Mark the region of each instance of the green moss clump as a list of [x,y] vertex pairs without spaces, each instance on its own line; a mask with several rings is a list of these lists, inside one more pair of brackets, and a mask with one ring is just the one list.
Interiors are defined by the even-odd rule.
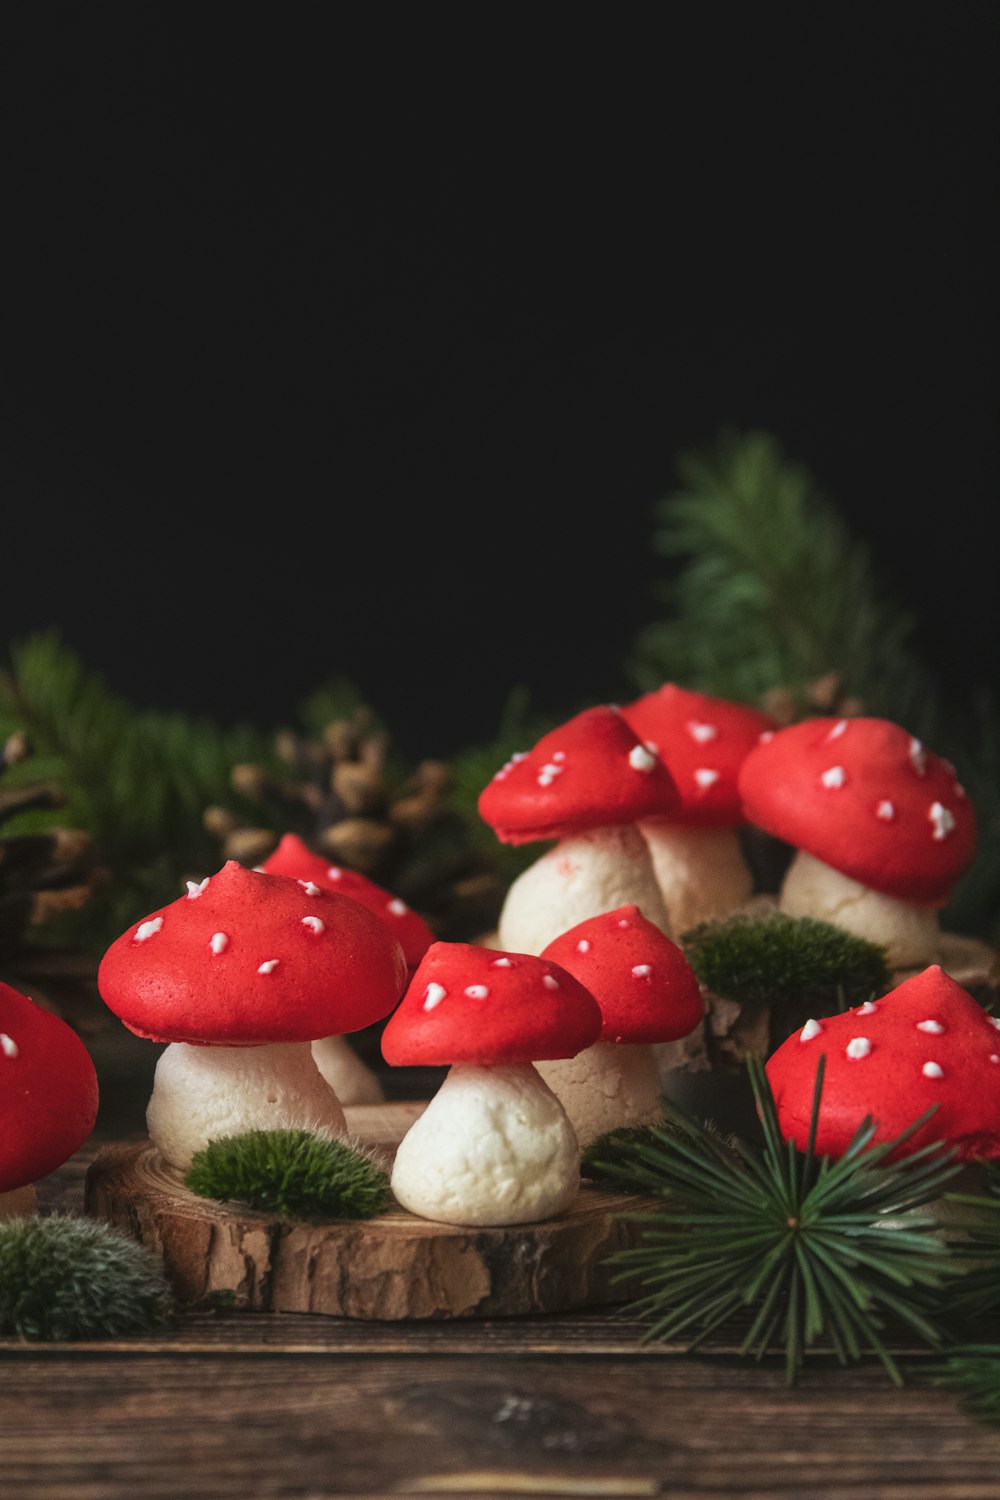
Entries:
[[290,1219],[342,1220],[370,1218],[386,1210],[391,1200],[388,1174],[373,1155],[343,1141],[302,1129],[259,1131],[214,1140],[196,1153],[184,1181],[196,1195],[221,1201],[238,1200],[260,1210]]
[[17,1217],[0,1223],[0,1335],[28,1340],[69,1341],[100,1339],[157,1329],[171,1319],[175,1304],[161,1261],[151,1251],[100,1221],[73,1215],[54,1215],[47,1217]]
[[796,918],[777,912],[759,917],[744,913],[701,925],[683,936],[684,952],[703,988],[745,1006],[800,1010],[820,1015],[850,1008],[887,992],[893,981],[885,949],[829,923],[810,918]]

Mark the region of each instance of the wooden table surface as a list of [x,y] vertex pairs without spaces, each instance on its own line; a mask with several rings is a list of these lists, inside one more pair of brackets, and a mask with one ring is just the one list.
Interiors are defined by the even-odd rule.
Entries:
[[[362,1322],[313,1315],[185,1314],[168,1332],[107,1343],[56,1345],[0,1341],[0,1497],[4,1500],[324,1500],[328,1496],[661,1496],[671,1500],[775,1500],[1000,1500],[1000,1433],[964,1417],[953,1398],[920,1381],[921,1359],[908,1364],[911,1382],[897,1391],[874,1363],[843,1370],[823,1359],[812,1360],[799,1386],[788,1390],[779,1366],[756,1367],[721,1348],[695,1357],[664,1346],[639,1347],[640,1325],[612,1308],[538,1318],[408,1324]],[[103,1063],[101,1120],[90,1144],[39,1188],[43,1211],[82,1209],[85,1168],[100,1143],[141,1132],[141,1101],[148,1089],[148,1053],[128,1046]]]

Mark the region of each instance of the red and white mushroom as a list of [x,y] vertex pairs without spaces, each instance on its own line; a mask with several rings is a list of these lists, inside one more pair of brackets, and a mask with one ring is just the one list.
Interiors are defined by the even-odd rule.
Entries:
[[69,1159],[87,1139],[96,1123],[99,1095],[96,1071],[86,1047],[69,1025],[7,984],[0,982],[0,1219],[33,1213],[36,1205],[35,1184]]
[[631,902],[665,932],[669,924],[646,843],[637,825],[645,818],[670,815],[680,803],[670,772],[633,732],[615,707],[599,706],[585,710],[541,738],[531,751],[518,755],[501,768],[479,795],[479,812],[501,841],[512,844],[554,839],[558,842],[512,881],[500,913],[497,939],[504,949],[538,954],[552,938],[587,917]]
[[938,910],[947,903],[956,882],[972,861],[977,843],[974,811],[950,764],[936,755],[899,725],[878,718],[826,718],[809,719],[780,730],[749,753],[739,772],[739,789],[748,820],[797,849],[779,891],[779,907],[792,916],[809,916],[830,922],[883,946],[893,967],[919,967],[936,958],[940,936]]
[[639,825],[647,842],[673,934],[681,935],[703,922],[720,918],[744,905],[753,892],[753,875],[743,853],[737,830],[746,822],[738,791],[737,774],[745,756],[778,725],[771,717],[751,706],[687,690],[671,682],[622,707],[621,713],[635,733],[664,760],[678,789],[681,804],[673,814],[646,819]]
[[816,1144],[818,1155],[841,1157],[866,1115],[876,1124],[875,1143],[892,1141],[933,1105],[936,1111],[902,1147],[902,1156],[938,1140],[949,1144],[964,1161],[1000,1159],[1000,1022],[988,1016],[979,1004],[937,965],[932,965],[877,999],[830,1017],[809,1020],[776,1050],[765,1065],[783,1134],[805,1150],[809,1135],[819,1057],[826,1056]]
[[[424,919],[398,897],[359,872],[332,863],[310,849],[298,835],[286,834],[272,853],[258,868],[262,872],[296,878],[307,892],[313,887],[340,894],[360,902],[382,920],[402,947],[410,975],[434,939],[434,934]],[[320,1071],[343,1105],[348,1106],[381,1102],[386,1097],[379,1079],[343,1035],[333,1035],[312,1042],[313,1057]]]
[[294,879],[255,872],[229,860],[218,873],[191,887],[188,894],[131,926],[107,950],[98,969],[98,985],[104,1001],[134,1033],[168,1045],[158,1060],[146,1119],[151,1138],[169,1162],[182,1169],[210,1139],[271,1127],[323,1127],[342,1135],[347,1127],[339,1101],[317,1069],[308,1044],[321,1036],[358,1030],[385,1017],[405,987],[406,969],[402,949],[381,921],[357,902],[319,889],[307,891]]
[[603,1018],[599,1039],[569,1059],[537,1063],[539,1072],[563,1103],[582,1147],[610,1129],[662,1120],[662,1092],[655,1044],[676,1040],[694,1030],[704,1016],[704,1003],[698,980],[679,946],[667,937],[634,906],[628,905],[583,921],[548,944],[542,953],[578,979],[597,1000]]
[[578,981],[550,960],[462,943],[437,942],[429,948],[381,1037],[383,1054],[390,1065],[449,1066],[449,1072],[424,1111],[406,1133],[396,1154],[390,1183],[397,1200],[416,1215],[439,1222],[476,1225],[527,1223],[551,1217],[569,1207],[579,1187],[581,1150],[564,1108],[533,1065],[540,1059],[572,1055],[594,1042],[601,1029],[598,1003]]

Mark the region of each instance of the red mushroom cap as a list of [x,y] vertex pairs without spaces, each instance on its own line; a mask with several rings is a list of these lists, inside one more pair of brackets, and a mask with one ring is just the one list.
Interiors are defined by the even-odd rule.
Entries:
[[296,879],[304,886],[311,884],[356,900],[380,917],[402,946],[408,967],[412,971],[436,937],[427,923],[398,897],[357,871],[334,865],[312,850],[296,835],[287,833],[259,868],[264,873],[284,875]]
[[896,1137],[933,1104],[938,1110],[905,1144],[899,1155],[906,1155],[931,1142],[942,1141],[955,1146],[961,1159],[1000,1158],[1000,1030],[973,998],[935,964],[878,999],[832,1017],[811,1021],[781,1044],[765,1065],[784,1135],[802,1148],[807,1144],[818,1060],[824,1054],[826,1061],[816,1146],[818,1154],[840,1157],[866,1115],[878,1124],[874,1141],[882,1144]]
[[669,821],[696,826],[732,827],[745,822],[737,781],[739,766],[763,735],[779,727],[773,718],[751,706],[690,691],[670,682],[622,707],[622,715],[640,739],[656,751],[669,769],[679,791],[681,805]]
[[651,1043],[673,1041],[692,1032],[704,1015],[704,1003],[697,977],[679,946],[664,935],[635,905],[623,905],[617,909],[586,919],[558,936],[543,949],[542,957],[553,960],[582,983],[596,999],[602,1011],[601,1041],[616,1043]]
[[381,1043],[384,1059],[392,1065],[502,1064],[540,1061],[574,1056],[599,1038],[602,1017],[596,1000],[575,978],[550,960],[462,943],[435,942],[425,954],[401,1002],[384,1029]]
[[651,816],[671,816],[679,806],[679,796],[669,771],[632,731],[616,707],[602,706],[586,709],[540,739],[531,751],[512,758],[481,791],[478,804],[480,815],[493,828],[501,842],[515,844],[566,836],[586,829],[632,823]]
[[83,1043],[69,1025],[6,984],[0,982],[0,1194],[40,1180],[68,1160],[90,1135],[97,1118],[99,1095],[95,1067]]
[[103,999],[131,1031],[154,1040],[237,1046],[302,1041],[359,1030],[383,1018],[393,1007],[405,986],[406,966],[402,948],[381,921],[355,900],[321,890],[306,891],[297,880],[248,870],[229,860],[218,873],[189,888],[189,893],[128,929],[107,950],[98,969],[98,985]]
[[951,766],[899,726],[877,718],[815,718],[783,728],[748,754],[739,772],[739,788],[748,820],[763,830],[803,850],[861,884],[894,897],[932,907],[944,906],[958,877],[970,864],[977,844],[974,811]]

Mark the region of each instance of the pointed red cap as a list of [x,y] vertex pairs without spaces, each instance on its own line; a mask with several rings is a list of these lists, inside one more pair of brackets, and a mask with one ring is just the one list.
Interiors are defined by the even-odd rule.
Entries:
[[670,772],[633,732],[615,707],[599,706],[585,710],[541,738],[531,751],[518,755],[501,768],[479,795],[479,814],[493,828],[501,842],[515,844],[567,836],[592,828],[634,823],[648,817],[673,815],[681,803]]

